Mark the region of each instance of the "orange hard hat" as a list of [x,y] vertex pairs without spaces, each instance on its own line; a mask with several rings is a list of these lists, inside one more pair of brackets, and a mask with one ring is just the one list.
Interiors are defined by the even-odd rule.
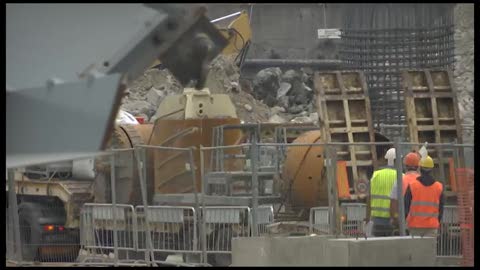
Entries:
[[404,159],[404,164],[407,166],[417,167],[419,166],[420,158],[419,154],[415,152],[411,152],[407,154]]

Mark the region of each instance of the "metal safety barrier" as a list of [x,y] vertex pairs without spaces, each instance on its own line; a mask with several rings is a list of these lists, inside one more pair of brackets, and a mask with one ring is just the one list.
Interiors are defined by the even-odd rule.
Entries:
[[[197,216],[194,207],[170,206],[148,206],[148,228],[151,234],[152,248],[154,252],[154,261],[164,261],[169,253],[199,253],[198,246],[198,241]],[[137,217],[138,240],[137,251],[147,251],[147,231],[145,211],[144,206],[137,206],[135,209]]]
[[6,207],[6,217],[5,221],[6,227],[5,225],[6,231],[5,243],[6,245],[6,259],[9,259],[14,260],[15,258],[15,247],[14,234],[12,228],[13,228],[11,219],[9,219],[9,213],[10,209]]
[[242,237],[250,236],[250,229],[251,231],[250,220],[251,215],[249,207],[212,206],[202,209],[205,219],[207,238],[207,253],[231,253],[231,239],[234,237]]
[[314,207],[310,209],[309,222],[309,231],[310,233],[321,234],[328,234],[330,225],[329,220],[329,208],[327,207]]
[[366,216],[366,204],[362,203],[343,203],[341,206],[343,214],[344,220],[342,220],[342,234],[348,237],[357,237],[360,235],[364,235],[364,229],[363,223]]
[[[132,205],[117,204],[115,210],[112,204],[89,204],[84,205],[81,211],[80,230],[80,241],[82,249],[87,250],[92,254],[105,254],[110,253],[115,249],[122,251],[135,251],[137,243],[137,223],[136,214]],[[127,255],[124,259],[128,259]]]
[[[205,250],[209,255],[209,260],[215,256],[215,260],[225,260],[224,256],[231,256],[231,241],[233,237],[252,237],[252,213],[250,207],[216,206],[201,208],[198,214],[193,207],[171,206],[148,206],[148,211],[142,206],[137,206],[117,204],[115,213],[112,204],[86,204],[81,212],[81,246],[83,250],[87,250],[89,254],[110,254],[116,247],[120,262],[123,262],[147,258],[147,252],[152,251],[154,262],[164,262],[169,255],[181,253],[185,256],[198,259],[202,251],[200,232],[200,219],[203,215],[205,219],[205,227],[206,241]],[[261,205],[257,211],[257,226],[259,234],[267,233],[267,225],[273,223],[274,218],[273,205]],[[147,246],[147,234],[150,230],[152,249]],[[114,239],[115,229],[118,237]]]
[[437,256],[454,256],[452,257],[462,256],[461,243],[461,233],[459,221],[458,208],[457,206],[444,206],[444,210],[443,215],[440,226],[439,231],[437,242]]
[[[261,205],[257,210],[257,217],[256,221],[257,227],[257,231],[259,236],[263,235],[268,233],[268,230],[267,225],[272,224],[274,221],[274,213],[273,206],[271,205]],[[252,217],[249,218],[250,224],[250,226],[253,226],[252,221]],[[250,214],[253,215],[253,211],[250,211]]]
[[[344,236],[349,237],[355,237],[363,234],[363,222],[366,215],[366,205],[362,203],[344,203],[341,205],[342,213],[342,220],[341,232]],[[330,225],[329,220],[329,207],[314,207],[310,209],[310,216],[309,220],[310,228],[310,233],[323,234],[329,234]]]

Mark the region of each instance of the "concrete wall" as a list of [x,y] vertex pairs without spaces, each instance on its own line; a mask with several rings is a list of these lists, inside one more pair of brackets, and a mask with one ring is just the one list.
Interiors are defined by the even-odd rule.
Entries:
[[363,239],[333,239],[329,236],[303,236],[301,237],[268,237],[246,238],[233,238],[232,243],[232,266],[435,266],[435,238],[387,237]]
[[207,4],[209,18],[214,19],[246,9],[251,16],[251,25],[253,33],[252,42],[247,58],[274,58],[297,59],[338,59],[337,48],[334,43],[328,40],[319,40],[317,37],[317,29],[322,28],[340,28],[342,21],[341,10],[342,12],[342,4],[238,4]]
[[[474,4],[457,4],[454,9],[454,15],[455,31],[454,35],[455,47],[455,68],[454,73],[455,81],[455,85],[457,89],[457,96],[459,104],[460,116],[464,124],[474,124],[474,37]],[[464,129],[464,134],[463,139],[465,143],[473,143],[474,131],[473,129]]]

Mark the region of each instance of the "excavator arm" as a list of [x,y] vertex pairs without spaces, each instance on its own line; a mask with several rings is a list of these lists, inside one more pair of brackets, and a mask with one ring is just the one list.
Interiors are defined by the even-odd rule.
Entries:
[[[244,10],[209,21],[216,26],[219,31],[228,42],[226,46],[222,51],[221,54],[226,55],[234,55],[237,66],[241,67],[245,59],[252,37],[252,30],[250,25],[248,13]],[[159,59],[156,59],[150,68],[164,68],[164,66]]]
[[[6,144],[7,168],[13,168],[85,157],[104,149],[110,136],[126,84],[141,75],[154,58],[160,58],[162,62],[183,85],[196,80],[196,89],[203,88],[209,61],[222,51],[227,42],[217,29],[205,16],[206,9],[202,7],[187,9],[179,5],[156,4],[140,5],[77,4],[73,5],[26,5],[8,4],[6,16],[7,25],[6,98]],[[79,136],[82,140],[73,140]]]

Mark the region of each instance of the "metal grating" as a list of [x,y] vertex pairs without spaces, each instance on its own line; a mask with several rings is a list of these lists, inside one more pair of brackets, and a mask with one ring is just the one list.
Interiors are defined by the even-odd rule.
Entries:
[[407,140],[405,112],[401,76],[401,71],[407,69],[434,68],[453,68],[454,57],[453,22],[453,6],[448,4],[361,4],[346,6],[342,34],[342,40],[339,51],[340,57],[344,62],[346,69],[361,70],[365,73],[372,109],[373,126],[379,131],[382,126],[384,135],[392,139],[396,137]]

